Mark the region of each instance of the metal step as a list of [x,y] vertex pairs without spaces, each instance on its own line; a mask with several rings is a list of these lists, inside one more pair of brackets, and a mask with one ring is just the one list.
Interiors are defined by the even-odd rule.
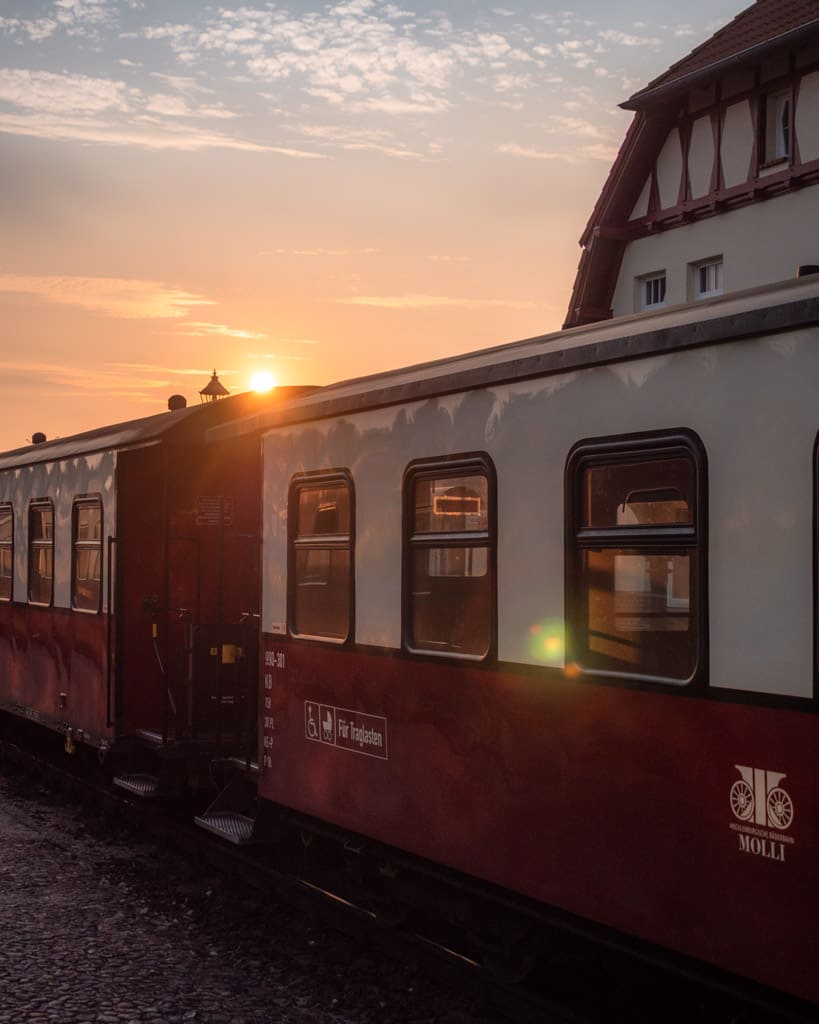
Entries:
[[132,773],[125,775],[113,778],[114,785],[118,786],[138,796],[145,798],[152,797],[158,794],[159,780],[156,776],[145,773]]
[[259,766],[257,762],[253,761],[248,761],[244,758],[234,756],[226,759],[226,763],[232,767],[242,772],[247,775],[254,777],[259,774]]
[[255,819],[237,812],[223,811],[209,811],[202,815],[195,817],[195,824],[235,844],[240,845],[252,842]]
[[161,746],[165,743],[162,733],[155,730],[145,729],[137,729],[135,732],[136,737],[154,745]]

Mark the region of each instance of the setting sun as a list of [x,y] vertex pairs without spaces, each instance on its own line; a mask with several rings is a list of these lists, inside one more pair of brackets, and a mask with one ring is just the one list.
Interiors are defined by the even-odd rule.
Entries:
[[251,377],[250,382],[250,386],[253,391],[260,392],[266,392],[272,390],[276,385],[276,381],[272,374],[267,371],[257,371]]

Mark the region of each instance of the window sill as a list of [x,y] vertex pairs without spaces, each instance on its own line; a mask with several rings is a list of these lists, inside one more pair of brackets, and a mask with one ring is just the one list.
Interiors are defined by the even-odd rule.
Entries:
[[789,155],[784,155],[786,156],[779,157],[761,162],[759,165],[759,170],[766,170],[770,168],[787,165],[789,161]]

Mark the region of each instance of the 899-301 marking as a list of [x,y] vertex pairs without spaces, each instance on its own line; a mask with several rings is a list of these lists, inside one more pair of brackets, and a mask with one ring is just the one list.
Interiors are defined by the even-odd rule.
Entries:
[[272,768],[272,758],[271,753],[274,743],[275,723],[272,708],[273,671],[286,669],[286,657],[284,652],[266,648],[264,652],[264,668],[262,698],[263,707],[262,712],[262,736],[261,769]]

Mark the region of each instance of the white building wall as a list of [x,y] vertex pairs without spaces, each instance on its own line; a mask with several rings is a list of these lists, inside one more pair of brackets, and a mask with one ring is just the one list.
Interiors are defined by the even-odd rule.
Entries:
[[710,116],[705,116],[698,119],[693,123],[688,156],[688,170],[692,198],[698,198],[709,194],[715,157],[715,150],[712,126]]
[[801,80],[795,118],[796,135],[798,142],[801,159],[805,162],[819,158],[819,71],[804,76]]
[[819,263],[819,187],[814,186],[776,197],[767,202],[757,203],[638,240],[627,245],[615,288],[612,306],[615,318],[635,312],[635,278],[664,269],[667,277],[666,306],[689,301],[689,264],[718,255],[723,257],[723,288],[725,292],[754,287],[788,279],[794,276],[799,265]]
[[720,148],[723,178],[727,188],[747,182],[750,172],[754,141],[754,128],[749,101],[743,100],[727,107],[724,116]]
[[665,209],[675,206],[678,202],[683,166],[681,144],[678,128],[674,128],[670,131],[657,160],[657,167],[656,171],[660,205],[661,209]]

